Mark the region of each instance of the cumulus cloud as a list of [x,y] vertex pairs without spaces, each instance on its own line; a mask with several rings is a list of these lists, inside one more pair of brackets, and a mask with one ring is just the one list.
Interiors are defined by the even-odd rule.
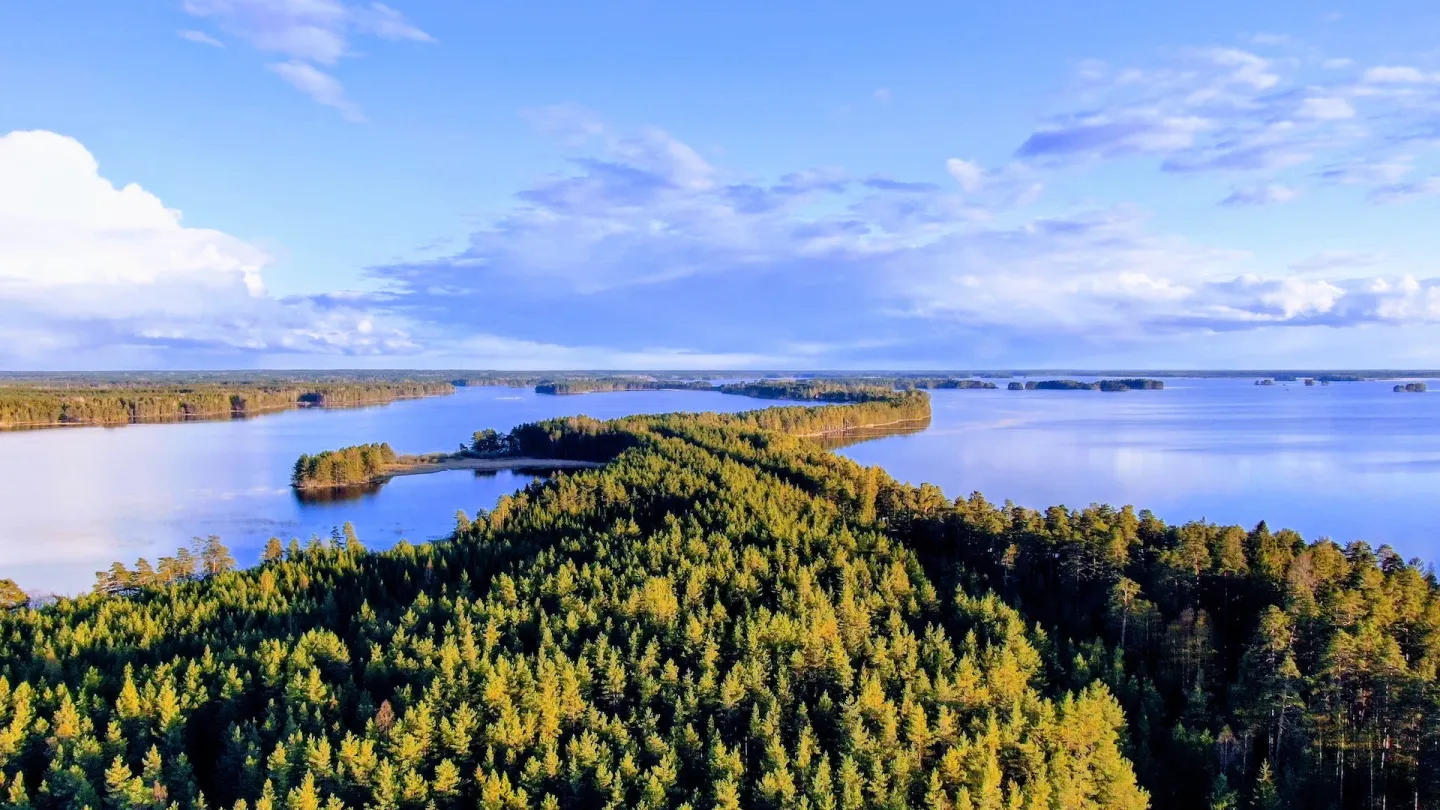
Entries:
[[[1246,252],[1195,244],[1177,235],[1155,232],[1142,211],[1124,205],[1021,220],[1002,226],[992,209],[977,207],[972,198],[988,192],[997,174],[958,158],[944,164],[960,193],[920,180],[854,176],[834,168],[797,172],[770,181],[738,176],[661,130],[616,133],[593,116],[585,116],[584,138],[563,140],[571,151],[568,171],[537,180],[472,236],[466,250],[437,260],[373,267],[370,272],[391,292],[371,303],[378,311],[405,312],[443,329],[474,329],[530,344],[585,347],[593,334],[606,334],[608,354],[646,357],[652,346],[680,346],[680,356],[794,358],[803,346],[812,364],[869,357],[943,363],[940,347],[982,343],[999,351],[1062,343],[1119,347],[1167,336],[1259,329],[1432,322],[1432,281],[1353,275],[1368,266],[1357,257],[1314,257],[1303,270],[1267,266]],[[1282,184],[1236,187],[1235,204],[1286,201],[1298,192]],[[854,345],[856,333],[874,337],[873,344]]]
[[303,301],[281,301],[267,295],[262,274],[271,257],[245,241],[216,230],[185,226],[181,214],[136,183],[117,188],[101,175],[95,158],[77,140],[45,131],[12,132],[0,138],[0,322],[18,339],[5,344],[5,353],[51,358],[63,353],[84,353],[120,347],[181,347],[232,352],[357,352],[398,350],[407,338],[388,321],[364,335],[354,325],[366,315],[349,307],[320,308]]
[[[338,78],[316,66],[334,67],[342,58],[355,55],[350,44],[355,37],[370,36],[389,41],[434,42],[430,35],[406,20],[400,12],[382,3],[350,3],[343,0],[184,0],[182,8],[190,15],[207,20],[260,51],[280,56],[284,61],[269,63],[269,68],[289,84],[324,105],[337,109],[350,121],[363,121],[359,108],[347,99]],[[214,43],[213,38],[203,32],[194,31],[181,33],[192,41]]]

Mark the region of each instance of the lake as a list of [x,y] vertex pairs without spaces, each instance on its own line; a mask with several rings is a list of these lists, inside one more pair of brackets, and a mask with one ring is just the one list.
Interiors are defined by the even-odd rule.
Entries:
[[648,391],[564,396],[536,395],[531,389],[459,388],[455,394],[364,408],[292,410],[241,420],[69,428],[0,432],[0,576],[14,579],[28,591],[71,593],[93,586],[94,573],[118,559],[129,565],[142,556],[153,562],[196,536],[220,535],[241,565],[254,563],[268,538],[325,536],[348,519],[369,548],[386,548],[402,538],[417,542],[446,536],[454,525],[456,510],[491,509],[500,496],[524,487],[534,475],[510,471],[482,474],[464,470],[395,478],[368,494],[350,500],[302,501],[288,483],[297,456],[372,441],[389,442],[399,454],[450,451],[483,427],[505,431],[518,424],[558,416],[584,413],[597,418],[676,411],[738,411],[779,403],[704,391]]
[[1394,380],[1305,386],[1299,382],[1256,387],[1253,379],[1166,379],[1165,390],[1106,393],[1090,391],[945,391],[932,392],[933,420],[928,430],[917,434],[883,438],[847,447],[838,452],[866,465],[880,465],[901,481],[937,483],[951,498],[978,490],[993,502],[1011,501],[1035,509],[1059,503],[1078,508],[1096,502],[1146,507],[1171,524],[1196,519],[1251,526],[1263,519],[1274,529],[1291,527],[1310,539],[1325,535],[1341,543],[1361,538],[1377,546],[1388,542],[1404,557],[1440,558],[1440,498],[1440,397],[1433,393],[1393,393]]
[[[933,392],[934,417],[928,430],[851,445],[838,451],[862,463],[881,465],[901,481],[937,483],[952,497],[979,490],[991,499],[1040,508],[1053,504],[1132,503],[1174,523],[1197,518],[1252,525],[1260,519],[1313,536],[1391,544],[1403,555],[1437,559],[1435,527],[1440,521],[1440,433],[1433,429],[1440,396],[1392,393],[1393,382],[1255,386],[1253,380],[1169,379],[1165,390],[1119,393],[986,390]],[[451,450],[481,427],[505,430],[524,421],[581,413],[600,418],[673,411],[733,411],[786,403],[693,391],[630,392],[561,397],[537,395],[527,389],[462,388],[454,395],[359,409],[289,411],[245,420],[0,433],[0,573],[33,591],[76,592],[93,584],[93,573],[115,560],[155,559],[198,535],[220,535],[243,565],[255,562],[266,538],[323,536],[348,519],[371,548],[446,536],[459,508],[471,514],[533,480],[530,474],[457,471],[397,478],[356,499],[304,503],[287,485],[297,455],[370,441],[388,441],[400,454]]]

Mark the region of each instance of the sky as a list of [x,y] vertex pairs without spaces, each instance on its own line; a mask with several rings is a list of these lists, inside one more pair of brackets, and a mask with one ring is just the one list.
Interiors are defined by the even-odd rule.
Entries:
[[0,4],[0,369],[241,368],[755,369],[1090,368],[1440,368],[1440,12],[1435,2],[1030,2],[971,4],[928,2],[457,2],[453,0],[49,0]]

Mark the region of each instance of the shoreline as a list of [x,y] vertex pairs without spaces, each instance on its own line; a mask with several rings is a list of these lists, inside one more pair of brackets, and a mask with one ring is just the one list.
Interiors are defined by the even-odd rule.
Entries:
[[931,420],[929,416],[894,420],[886,422],[852,426],[802,434],[794,434],[800,438],[811,438],[880,428],[898,424],[921,422]]
[[556,470],[594,469],[604,466],[598,462],[530,457],[504,457],[482,458],[448,456],[439,458],[429,458],[421,456],[390,465],[384,470],[366,481],[341,484],[309,484],[301,486],[291,485],[294,489],[302,491],[317,491],[383,483],[395,477],[428,474],[456,470],[490,471],[531,469]]

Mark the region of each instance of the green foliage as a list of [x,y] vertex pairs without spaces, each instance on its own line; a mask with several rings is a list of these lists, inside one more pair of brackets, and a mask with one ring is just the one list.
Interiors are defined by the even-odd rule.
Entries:
[[314,455],[304,454],[297,459],[292,474],[292,484],[298,488],[342,486],[367,483],[383,472],[387,466],[395,463],[398,458],[388,443],[371,443],[347,447]]
[[601,377],[599,378],[571,378],[559,380],[550,380],[537,384],[534,389],[536,394],[567,395],[588,393],[634,391],[673,390],[712,390],[713,386],[708,381],[698,380],[636,378],[617,378]]
[[128,383],[105,380],[75,381],[66,379],[29,382],[0,382],[0,427],[47,426],[74,424],[108,424],[240,416],[302,406],[341,406],[387,402],[403,398],[453,393],[452,384],[440,381],[342,381],[300,385],[287,381],[245,381],[197,382],[175,385],[158,385],[148,380]]

